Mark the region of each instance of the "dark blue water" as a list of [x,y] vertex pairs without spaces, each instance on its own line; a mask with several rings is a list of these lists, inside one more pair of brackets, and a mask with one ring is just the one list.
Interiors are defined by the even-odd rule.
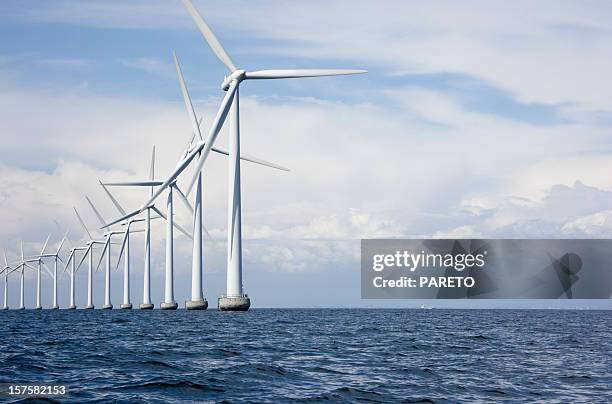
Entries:
[[268,309],[244,313],[135,311],[50,311],[0,312],[0,382],[37,382],[64,383],[70,386],[68,401],[81,403],[93,401],[164,402],[250,401],[255,402],[430,402],[491,401],[612,402],[612,311],[418,310],[292,310]]

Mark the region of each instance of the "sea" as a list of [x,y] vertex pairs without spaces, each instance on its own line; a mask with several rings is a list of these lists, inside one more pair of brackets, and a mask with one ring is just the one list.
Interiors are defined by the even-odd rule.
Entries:
[[[193,402],[315,403],[319,402],[366,403],[550,402],[559,403],[612,402],[612,311],[567,310],[317,309],[253,309],[247,312],[193,311],[101,311],[34,310],[0,312],[0,383],[41,383],[62,384],[68,387],[68,395],[45,400],[77,403],[100,402],[158,403]],[[17,397],[4,395],[0,400],[19,401]]]

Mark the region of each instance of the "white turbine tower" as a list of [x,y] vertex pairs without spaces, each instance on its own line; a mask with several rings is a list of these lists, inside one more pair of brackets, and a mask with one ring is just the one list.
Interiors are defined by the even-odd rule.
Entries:
[[[111,300],[111,257],[112,259],[111,251],[112,237],[115,235],[122,235],[124,231],[115,231],[109,230],[104,234],[105,240],[99,261],[96,267],[96,273],[106,254],[105,285],[104,306],[103,304],[102,309],[112,309],[113,307]],[[90,199],[86,195],[85,197],[92,210],[100,222],[102,226],[105,226],[105,221]]]
[[93,250],[96,245],[102,245],[106,242],[98,240],[95,240],[89,231],[85,223],[76,209],[77,208],[73,208],[78,219],[83,228],[90,239],[87,243],[87,248],[86,248],[82,258],[76,267],[76,270],[78,270],[86,258],[88,258],[88,272],[87,295],[87,304],[84,309],[94,309],[93,298]]
[[[177,309],[178,305],[174,299],[174,293],[173,278],[174,270],[173,247],[173,231],[175,227],[189,238],[193,238],[189,232],[174,222],[173,195],[174,190],[181,196],[181,200],[192,210],[191,206],[182,192],[175,183],[170,188],[167,203],[167,212],[165,214],[154,205],[150,205],[150,209],[154,210],[158,215],[166,220],[166,261],[164,301],[161,303],[160,308],[166,310],[172,310]],[[127,216],[125,211],[112,196],[106,187],[107,186],[151,187],[152,188],[156,186],[161,185],[161,181],[135,181],[125,182],[101,183],[108,195],[113,199],[118,210],[125,216],[107,225],[102,226],[107,227],[135,216],[138,212],[133,212]],[[133,220],[127,223],[129,225]]]
[[69,305],[67,308],[73,310],[77,308],[76,304],[75,293],[75,274],[77,270],[76,265],[76,251],[86,251],[89,247],[73,247],[70,249],[70,253],[64,267],[65,272],[69,264],[71,264],[70,279],[70,284]]
[[8,277],[9,273],[13,270],[9,264],[7,258],[6,254],[6,250],[3,250],[5,265],[0,272],[0,273],[4,273],[4,295],[3,310],[8,310]]
[[36,268],[28,264],[28,263],[25,259],[23,249],[23,243],[21,240],[20,245],[20,256],[21,260],[17,266],[11,271],[11,273],[15,271],[20,270],[21,275],[20,278],[20,303],[19,310],[25,310],[25,292],[24,294],[25,286],[25,268],[27,267],[31,269],[36,270]]
[[38,257],[41,259],[41,264],[43,258],[52,258],[54,262],[53,272],[52,276],[53,280],[53,300],[52,309],[59,309],[58,300],[58,284],[57,273],[58,261],[63,262],[59,255],[62,247],[66,239],[67,233],[66,233],[60,243],[55,253],[42,254]]
[[[202,34],[216,55],[229,69],[230,75],[225,77],[222,88],[227,92],[205,141],[200,140],[190,153],[177,166],[173,172],[139,210],[144,211],[178,176],[190,163],[197,156],[196,172],[187,189],[189,193],[195,184],[200,182],[200,172],[207,158],[228,113],[230,114],[230,151],[229,166],[228,247],[227,294],[219,299],[219,310],[247,310],[250,306],[250,300],[244,293],[242,282],[242,250],[240,176],[240,159],[239,102],[239,84],[245,80],[277,79],[344,75],[366,73],[364,70],[307,69],[266,70],[249,72],[236,67],[212,31],[189,0],[183,0],[184,4],[196,23]],[[190,115],[196,133],[200,133],[194,113]]]
[[[116,268],[117,269],[120,263],[124,250],[125,252],[123,284],[123,302],[120,307],[122,309],[132,309],[132,304],[130,300],[130,236],[132,223],[144,221],[146,219],[129,219],[122,222],[125,227],[126,227],[124,232]],[[105,192],[113,204],[120,214],[126,215],[126,212],[109,190],[101,181],[98,181]]]
[[42,310],[41,294],[42,290],[42,271],[43,265],[50,275],[53,276],[49,270],[47,269],[42,260],[42,257],[45,256],[45,251],[49,241],[50,235],[47,238],[39,255],[25,260],[25,263],[36,262],[38,267],[36,268],[37,274],[37,282],[36,301],[36,305],[35,310]]

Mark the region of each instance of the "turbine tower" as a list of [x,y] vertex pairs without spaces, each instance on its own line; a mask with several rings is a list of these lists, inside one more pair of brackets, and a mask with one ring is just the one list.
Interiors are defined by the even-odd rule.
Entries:
[[74,247],[70,249],[70,253],[68,257],[67,261],[64,267],[64,273],[70,263],[71,264],[70,279],[70,285],[69,306],[66,308],[73,310],[77,308],[76,304],[75,295],[75,274],[77,270],[76,265],[76,251],[86,251],[89,247]]
[[[41,296],[42,282],[42,268],[44,264],[41,257],[45,256],[45,251],[49,241],[50,235],[47,238],[39,255],[25,260],[25,263],[36,262],[38,267],[36,268],[37,274],[37,282],[36,301],[36,305],[35,310],[41,310],[42,308]],[[45,270],[47,270],[51,276],[53,276],[50,272],[45,265]]]
[[86,233],[89,237],[89,241],[87,243],[87,247],[83,256],[76,267],[77,272],[86,258],[88,258],[88,271],[87,294],[87,304],[84,309],[94,309],[95,307],[93,303],[93,251],[96,245],[102,245],[106,242],[98,240],[95,240],[89,231],[83,220],[78,212],[74,206],[73,208],[78,219],[78,220],[84,229]]
[[67,233],[66,233],[60,243],[55,253],[42,254],[38,257],[41,259],[41,264],[43,258],[53,258],[54,262],[53,272],[52,276],[53,280],[53,303],[51,309],[59,309],[58,300],[58,284],[57,273],[58,261],[63,262],[60,257],[59,254],[64,243],[66,239]]
[[4,273],[4,295],[3,310],[8,310],[8,279],[9,271],[12,272],[12,268],[9,266],[6,254],[6,250],[3,250],[5,265],[0,272],[0,273]]
[[[187,189],[188,194],[195,184],[200,184],[200,172],[204,164],[228,113],[230,114],[229,167],[228,229],[227,290],[226,295],[219,298],[219,310],[247,310],[250,306],[250,300],[244,292],[242,282],[242,241],[241,218],[240,167],[239,157],[240,152],[239,107],[239,84],[245,80],[277,79],[345,75],[365,73],[364,70],[308,69],[265,70],[250,72],[237,68],[210,28],[194,7],[190,0],[182,0],[185,6],[191,15],[202,34],[215,54],[228,69],[230,74],[223,81],[222,88],[226,93],[206,140],[198,143],[185,159],[178,164],[175,170],[139,210],[144,211],[177,177],[190,163],[197,156],[196,172]],[[192,123],[199,134],[199,128],[192,115]]]

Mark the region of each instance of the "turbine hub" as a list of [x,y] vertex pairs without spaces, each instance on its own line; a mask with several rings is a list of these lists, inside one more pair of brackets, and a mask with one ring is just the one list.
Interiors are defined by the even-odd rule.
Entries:
[[225,92],[226,91],[228,90],[230,85],[233,81],[237,81],[239,83],[245,79],[246,77],[246,71],[241,69],[233,71],[230,75],[225,77],[223,82],[222,84],[222,88]]

